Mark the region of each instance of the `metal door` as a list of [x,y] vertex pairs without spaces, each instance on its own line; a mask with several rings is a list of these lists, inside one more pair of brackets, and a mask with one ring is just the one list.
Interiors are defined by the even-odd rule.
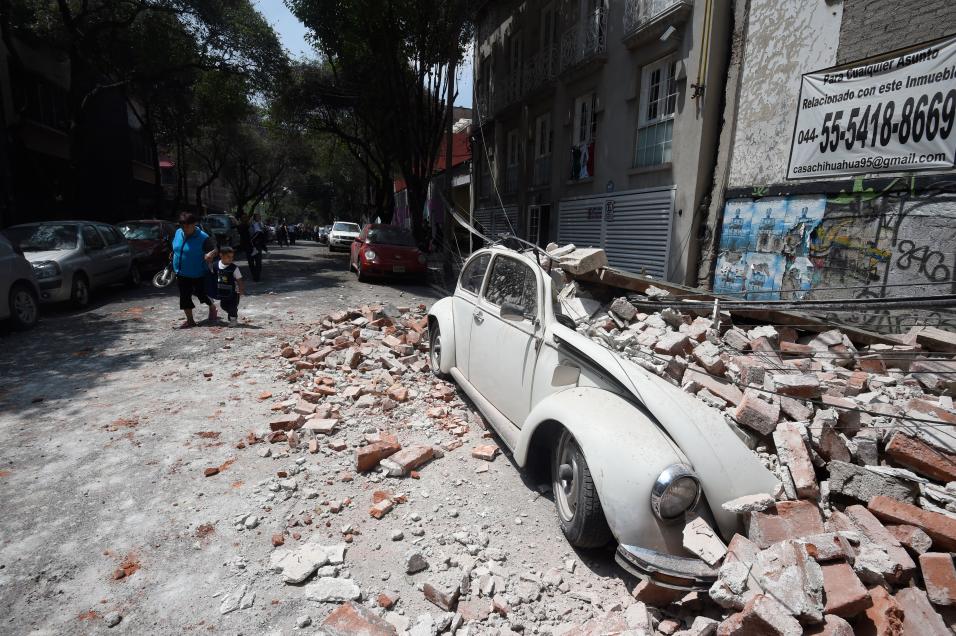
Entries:
[[572,243],[579,247],[602,247],[606,252],[610,266],[631,272],[643,273],[663,279],[667,279],[675,191],[674,187],[667,187],[588,196],[562,200],[559,205],[558,240],[559,244]]

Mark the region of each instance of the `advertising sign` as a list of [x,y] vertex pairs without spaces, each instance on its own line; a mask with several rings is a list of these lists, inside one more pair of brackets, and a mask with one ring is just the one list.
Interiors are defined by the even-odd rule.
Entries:
[[952,169],[956,156],[956,35],[870,63],[803,75],[789,162],[787,179],[806,179],[867,173]]

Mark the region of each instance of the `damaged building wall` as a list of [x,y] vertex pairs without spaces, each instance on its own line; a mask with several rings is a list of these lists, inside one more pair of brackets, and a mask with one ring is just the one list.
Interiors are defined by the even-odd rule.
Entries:
[[794,108],[798,99],[802,74],[833,65],[836,61],[836,43],[839,37],[842,4],[831,4],[823,0],[751,0],[746,40],[741,44],[745,48],[740,91],[736,112],[728,115],[737,120],[733,157],[730,168],[729,187],[748,187],[752,185],[776,183],[783,179],[787,169],[789,145],[794,123]]
[[[787,178],[801,92],[801,76],[865,56],[884,55],[902,46],[912,46],[946,33],[956,33],[956,12],[947,5],[931,11],[938,22],[929,32],[910,26],[896,30],[890,41],[881,35],[871,42],[863,32],[883,33],[904,8],[903,3],[883,1],[876,4],[893,6],[892,16],[856,0],[847,2],[808,1],[764,2],[750,2],[744,35],[735,45],[735,56],[740,56],[739,94],[728,96],[725,124],[732,126],[732,143],[716,172],[727,171],[726,181],[717,183],[710,221],[716,250],[713,262],[701,264],[701,280],[709,279],[715,292],[758,300],[842,299],[931,296],[953,293],[956,288],[956,182],[952,171],[857,174],[849,171],[815,179]],[[884,332],[902,332],[920,324],[956,328],[956,313],[934,308],[899,311],[861,311],[848,308],[829,317]],[[943,95],[956,85],[950,82],[938,87]]]

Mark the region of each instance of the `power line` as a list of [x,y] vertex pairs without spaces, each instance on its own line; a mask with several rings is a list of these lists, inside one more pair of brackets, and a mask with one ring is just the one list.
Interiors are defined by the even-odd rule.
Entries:
[[[901,415],[891,415],[863,409],[829,404],[821,400],[806,398],[797,398],[780,392],[758,387],[741,385],[724,377],[710,373],[703,369],[693,369],[693,372],[714,378],[734,386],[740,389],[749,389],[759,392],[786,397],[792,399],[805,401],[817,405],[821,405],[826,409],[838,409],[849,412],[854,412],[879,417],[888,417],[900,420],[931,424],[941,428],[956,428],[953,424],[947,424],[941,420],[933,420]],[[642,349],[641,353],[652,358],[665,363],[670,363],[671,361],[656,354]],[[785,370],[783,369],[771,369],[775,370]]]

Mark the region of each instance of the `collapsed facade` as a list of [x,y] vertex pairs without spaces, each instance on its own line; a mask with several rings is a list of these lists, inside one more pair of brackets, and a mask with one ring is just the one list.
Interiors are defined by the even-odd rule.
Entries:
[[[896,0],[790,0],[719,5],[710,2],[632,0],[607,3],[588,1],[565,3],[485,2],[480,9],[475,58],[476,125],[473,132],[474,218],[494,236],[506,230],[542,245],[551,240],[605,248],[612,267],[754,300],[931,296],[949,293],[956,274],[956,210],[953,149],[942,137],[949,134],[946,100],[956,89],[951,36],[956,33],[956,5],[938,0],[913,8]],[[844,312],[840,317],[885,332],[900,332],[917,323],[953,326],[953,315],[937,307],[913,312]],[[840,75],[855,82],[851,98],[845,84],[830,80]],[[825,151],[812,152],[832,129]]]

